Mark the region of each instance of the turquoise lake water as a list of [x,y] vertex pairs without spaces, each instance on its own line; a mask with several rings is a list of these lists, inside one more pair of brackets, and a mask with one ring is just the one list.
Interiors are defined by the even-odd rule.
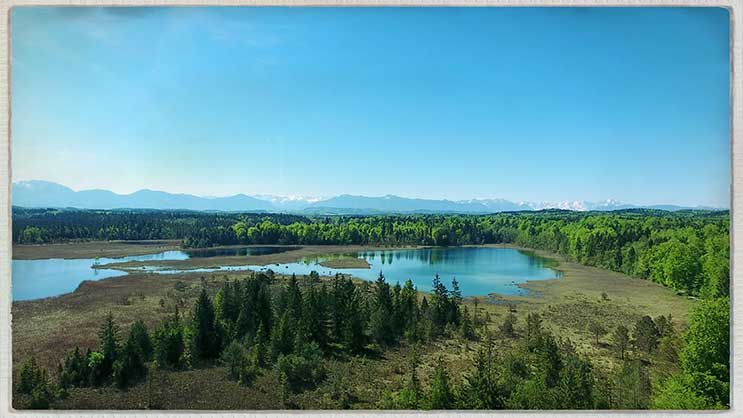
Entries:
[[[482,296],[493,292],[512,295],[526,292],[516,285],[531,280],[542,280],[558,278],[560,273],[550,268],[546,260],[518,250],[507,248],[477,247],[436,248],[373,251],[344,254],[364,259],[370,264],[370,269],[335,269],[322,266],[318,264],[335,256],[307,258],[297,262],[262,266],[258,265],[244,265],[184,270],[143,267],[141,271],[156,274],[173,274],[190,272],[241,271],[263,271],[270,269],[277,273],[307,275],[314,270],[322,275],[347,274],[366,280],[374,281],[381,271],[390,283],[401,282],[410,279],[422,291],[430,290],[434,276],[438,274],[445,285],[450,289],[452,279],[456,277],[464,296]],[[102,264],[130,261],[183,260],[193,256],[208,257],[208,253],[192,253],[181,251],[168,251],[156,254],[118,258],[94,259],[65,259],[13,260],[13,300],[27,300],[53,296],[73,291],[83,280],[97,280],[128,274],[123,271],[110,269],[92,268],[96,262]],[[292,249],[279,247],[249,247],[253,250],[240,249],[235,255],[269,254]],[[230,255],[221,251],[214,251],[213,255]]]

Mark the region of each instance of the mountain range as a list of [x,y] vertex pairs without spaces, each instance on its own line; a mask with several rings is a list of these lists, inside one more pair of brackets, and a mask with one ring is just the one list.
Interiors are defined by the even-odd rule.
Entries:
[[408,198],[391,195],[378,197],[358,196],[346,194],[329,198],[287,197],[264,195],[250,196],[241,194],[225,197],[203,197],[187,194],[176,194],[145,189],[129,194],[118,194],[108,190],[99,189],[76,191],[56,183],[38,180],[12,183],[12,201],[14,206],[36,208],[121,209],[174,209],[204,211],[237,211],[282,212],[313,214],[374,214],[397,213],[490,213],[512,211],[529,211],[553,208],[580,211],[605,211],[638,208],[660,209],[672,211],[686,209],[719,209],[708,207],[687,207],[671,205],[656,205],[646,206],[627,204],[612,200],[596,202],[580,201],[546,202],[514,202],[503,199],[475,199],[458,201]]

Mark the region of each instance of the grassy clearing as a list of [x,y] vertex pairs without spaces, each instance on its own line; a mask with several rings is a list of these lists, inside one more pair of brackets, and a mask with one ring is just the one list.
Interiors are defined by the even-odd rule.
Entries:
[[348,268],[351,269],[359,269],[357,268],[369,269],[370,267],[369,263],[364,259],[357,258],[351,257],[346,257],[342,256],[340,257],[331,259],[320,262],[319,265],[329,268],[340,269]]
[[[399,390],[406,381],[410,347],[403,345],[385,352],[381,358],[355,358],[345,362],[327,358],[328,378],[314,390],[288,395],[282,400],[277,374],[267,371],[250,387],[241,386],[227,378],[226,370],[218,365],[185,371],[157,371],[151,374],[152,383],[143,382],[125,391],[109,388],[72,390],[69,397],[53,406],[62,409],[136,409],[150,407],[161,409],[339,409],[345,406],[358,409],[375,409],[385,390]],[[555,280],[529,282],[523,286],[532,292],[527,296],[506,296],[494,295],[464,299],[472,314],[477,303],[477,316],[490,318],[483,331],[495,335],[496,350],[510,347],[516,341],[499,335],[498,327],[510,310],[515,310],[517,335],[523,334],[526,314],[539,311],[544,317],[544,325],[558,337],[571,339],[578,352],[587,356],[597,370],[610,370],[619,364],[618,354],[611,348],[609,335],[601,337],[598,345],[587,327],[593,321],[600,321],[610,332],[621,323],[631,329],[641,315],[659,316],[671,314],[678,329],[685,325],[687,315],[694,302],[654,283],[599,269],[575,264],[546,253],[535,252],[554,259],[563,277]],[[12,308],[13,371],[17,373],[21,362],[30,355],[36,356],[41,365],[53,371],[65,354],[76,346],[94,348],[100,323],[107,312],[111,311],[124,333],[134,320],[143,319],[151,331],[177,305],[184,309],[191,306],[198,293],[202,275],[213,291],[229,278],[246,276],[244,272],[229,273],[164,275],[136,274],[93,282],[85,282],[73,293],[43,300],[16,302]],[[431,343],[423,348],[419,375],[425,387],[440,354],[448,365],[454,381],[462,381],[478,343],[452,337]],[[651,375],[656,378],[676,369],[678,365],[656,361],[651,366]],[[317,252],[320,248],[341,253],[352,251],[349,247],[306,247],[296,251]],[[302,256],[293,251],[266,257],[295,257]],[[14,396],[14,406],[23,407],[23,399]],[[389,277],[392,284],[399,278]]]

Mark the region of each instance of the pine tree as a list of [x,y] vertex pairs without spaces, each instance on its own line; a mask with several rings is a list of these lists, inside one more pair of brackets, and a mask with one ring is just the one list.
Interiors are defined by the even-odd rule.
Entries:
[[31,399],[29,405],[29,409],[48,409],[54,397],[51,389],[47,371],[41,368],[36,384],[31,392]]
[[324,292],[324,285],[319,292],[314,285],[310,285],[304,293],[304,303],[302,321],[303,328],[308,329],[310,340],[316,342],[321,349],[325,350],[328,344],[327,315],[324,302],[325,297]]
[[450,304],[448,316],[448,322],[456,325],[460,325],[461,317],[461,312],[460,308],[463,300],[461,291],[457,280],[453,277],[452,284],[452,289],[450,293]]
[[385,280],[384,276],[381,271],[375,283],[375,295],[372,314],[370,320],[371,332],[375,342],[383,347],[392,343],[394,339],[394,331],[392,322],[393,314],[392,298],[389,285]]
[[537,313],[531,313],[527,315],[526,336],[526,346],[528,350],[532,351],[541,344],[542,333],[542,321],[541,316]]
[[367,337],[365,333],[366,324],[362,305],[362,298],[361,291],[357,289],[353,292],[347,311],[347,316],[342,333],[342,344],[350,353],[359,354],[365,349]]
[[639,360],[625,362],[614,375],[613,380],[613,387],[615,391],[613,397],[615,404],[613,407],[620,409],[647,409],[649,405],[650,396],[652,392],[650,381],[647,369]]
[[286,355],[292,352],[293,348],[295,328],[293,322],[291,312],[285,311],[274,328],[270,340],[270,348],[271,358],[275,360],[281,355]]
[[114,365],[114,380],[119,388],[125,388],[146,375],[147,369],[141,348],[139,345],[138,336],[131,331],[129,337],[122,347],[119,358]]
[[65,389],[72,387],[86,387],[89,383],[90,371],[87,358],[82,353],[78,347],[76,347],[67,357],[62,365],[59,375],[60,386]]
[[194,360],[213,359],[219,357],[221,346],[221,336],[218,330],[215,320],[214,308],[205,287],[203,287],[195,305],[192,318],[192,344]]
[[513,313],[509,312],[504,321],[499,327],[500,332],[507,337],[513,337],[515,334],[514,330],[514,326],[517,320],[516,316]]
[[184,331],[181,323],[177,305],[173,316],[165,320],[156,331],[154,337],[155,345],[154,357],[159,367],[177,367],[181,365],[185,349],[184,338]]
[[255,352],[255,356],[256,364],[261,367],[265,366],[269,360],[268,358],[269,342],[268,335],[262,321],[258,327],[255,338],[253,343],[253,347]]
[[410,279],[408,279],[400,292],[399,314],[402,319],[402,325],[404,334],[407,339],[412,342],[417,342],[420,338],[419,326],[420,314],[417,299],[417,291]]
[[441,357],[439,357],[432,377],[430,391],[428,399],[428,408],[435,410],[441,410],[453,408],[455,399],[452,390],[450,386],[449,375]]
[[99,376],[103,379],[107,379],[113,373],[113,366],[118,357],[119,347],[119,328],[117,324],[115,324],[112,313],[109,312],[99,332],[99,352],[104,356],[98,370]]
[[19,393],[30,394],[39,383],[41,379],[41,370],[37,364],[35,357],[31,356],[24,361],[19,374],[19,380],[16,388]]
[[621,360],[624,360],[624,355],[630,341],[628,329],[622,325],[619,325],[615,330],[614,334],[612,335],[615,348],[619,351]]
[[289,311],[292,318],[295,323],[299,323],[301,321],[302,313],[302,296],[297,279],[295,274],[293,274],[285,291],[286,295],[287,311]]
[[434,276],[433,285],[433,290],[430,303],[431,319],[435,327],[437,332],[441,332],[448,321],[450,317],[451,302],[449,299],[449,293],[445,286],[441,282],[438,274]]
[[503,400],[497,374],[493,349],[493,341],[489,338],[486,342],[479,347],[473,362],[473,366],[471,372],[465,376],[462,392],[463,409],[503,409]]
[[658,346],[659,333],[657,328],[651,317],[645,316],[636,322],[634,332],[634,336],[637,347],[645,351],[649,354]]
[[468,310],[466,306],[464,306],[462,312],[460,324],[460,332],[462,336],[466,339],[474,339],[475,335],[471,319]]
[[140,352],[141,357],[144,361],[148,361],[152,359],[153,347],[151,339],[146,326],[143,321],[139,320],[133,323],[130,329],[131,338],[135,341],[135,345]]
[[560,409],[591,409],[594,405],[594,397],[593,390],[594,380],[591,364],[575,355],[571,354],[566,356],[563,362],[563,366],[560,370],[557,391],[558,395],[557,400]]

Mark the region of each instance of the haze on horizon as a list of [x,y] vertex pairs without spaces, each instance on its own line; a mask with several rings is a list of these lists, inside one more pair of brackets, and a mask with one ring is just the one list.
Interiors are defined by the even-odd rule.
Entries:
[[12,9],[12,130],[13,182],[37,179],[59,183],[76,190],[101,188],[124,194],[143,189],[208,196],[234,195],[333,196],[344,194],[459,200],[498,197],[514,201],[617,200],[627,203],[730,207],[729,14],[723,8],[247,8],[90,8],[16,7]]

